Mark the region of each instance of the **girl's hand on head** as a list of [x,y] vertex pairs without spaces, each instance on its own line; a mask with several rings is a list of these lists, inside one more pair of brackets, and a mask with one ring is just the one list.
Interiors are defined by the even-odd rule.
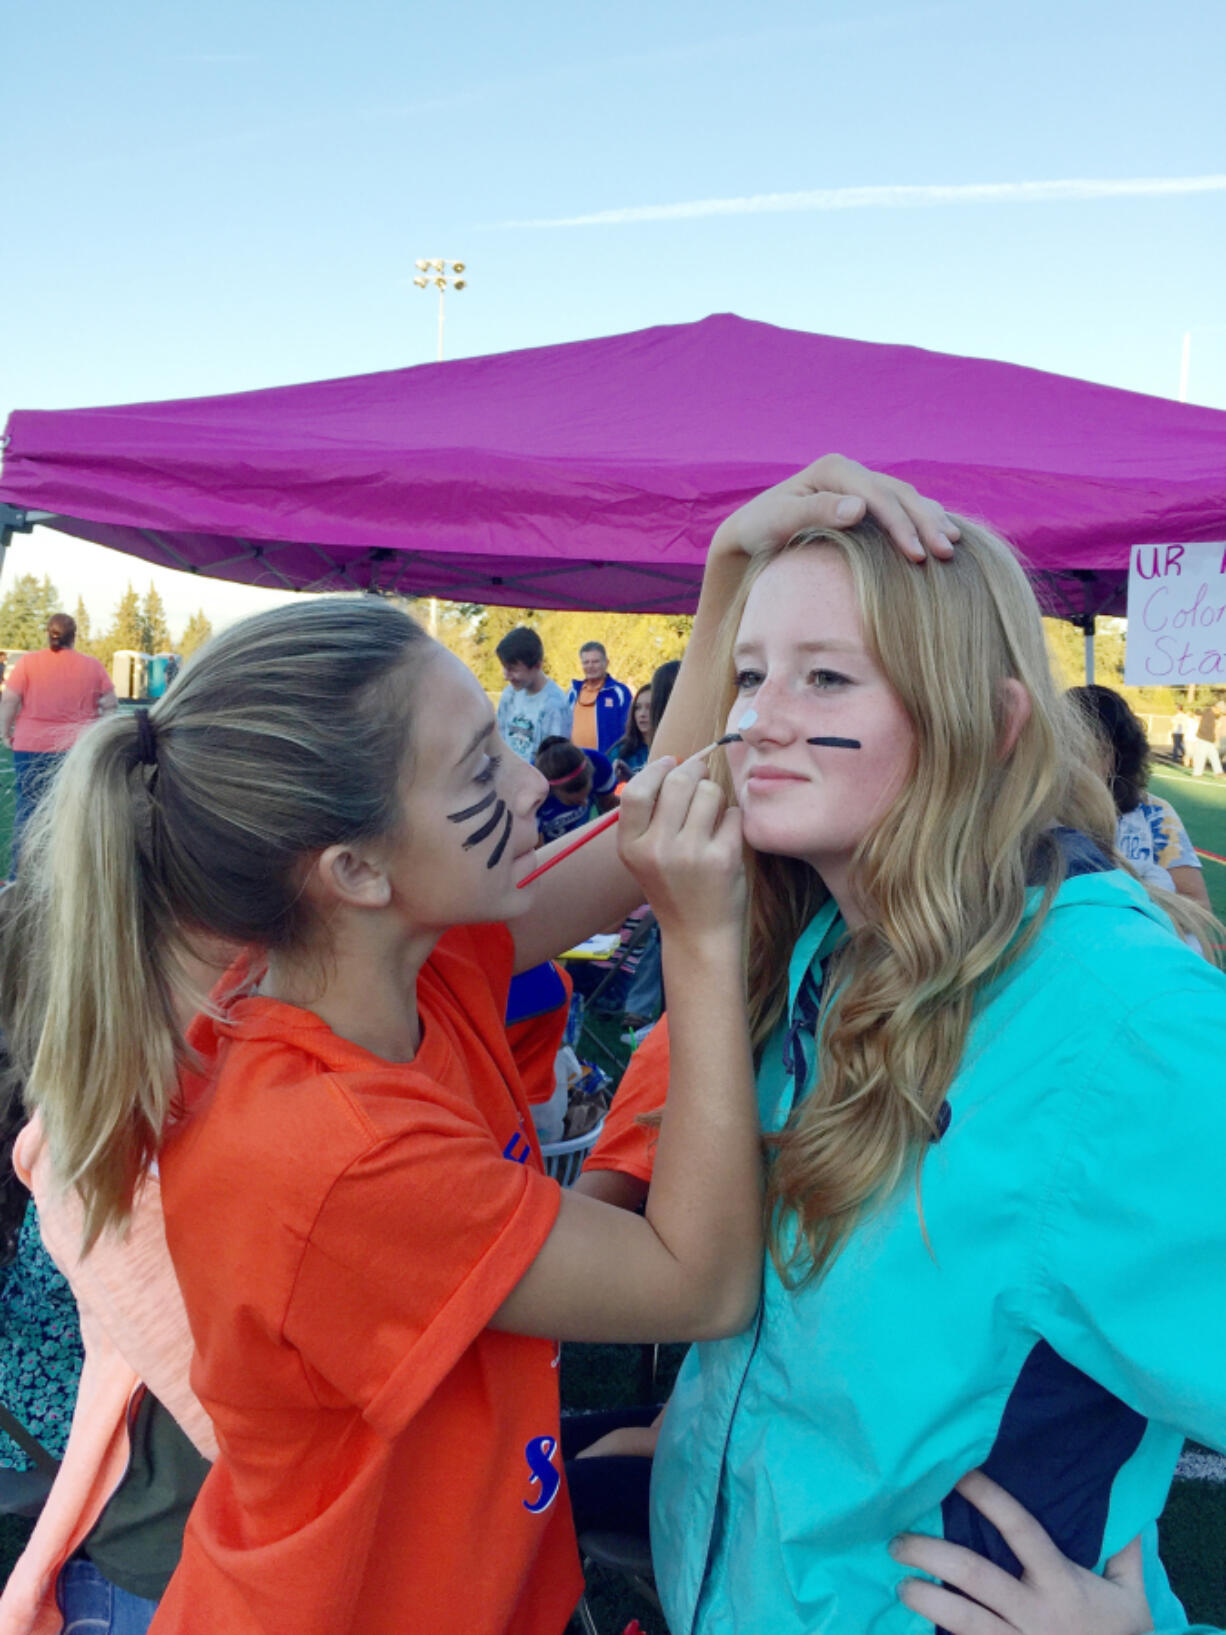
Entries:
[[712,548],[753,554],[764,548],[785,542],[801,529],[819,527],[850,527],[870,513],[909,559],[922,562],[929,555],[942,559],[951,558],[959,530],[939,504],[920,496],[911,484],[869,470],[857,462],[838,455],[826,455],[800,472],[754,498],[731,515],[716,531]]
[[670,757],[663,757],[638,774],[623,789],[619,826],[619,849],[622,860],[642,886],[663,929],[676,934],[700,937],[712,932],[741,934],[745,904],[745,880],[739,810],[727,807],[720,787],[705,776],[705,757],[694,757],[677,766]]
[[[1139,1537],[1107,1562],[1102,1576],[1079,1567],[1062,1554],[1038,1522],[1004,1490],[978,1470],[956,1484],[959,1490],[997,1529],[1024,1569],[1019,1580],[976,1552],[937,1538],[914,1534],[902,1534],[889,1545],[894,1559],[944,1580],[943,1584],[905,1578],[898,1587],[899,1598],[913,1611],[954,1635],[1147,1635],[1154,1627],[1145,1592]],[[946,1584],[964,1592],[956,1595]]]

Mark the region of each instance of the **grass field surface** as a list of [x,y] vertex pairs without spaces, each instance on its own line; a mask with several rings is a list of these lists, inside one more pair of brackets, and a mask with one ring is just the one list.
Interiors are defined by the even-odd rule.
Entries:
[[1217,778],[1207,774],[1197,779],[1188,771],[1169,762],[1155,763],[1149,786],[1152,791],[1171,803],[1179,814],[1200,857],[1213,909],[1218,918],[1226,921],[1226,777]]

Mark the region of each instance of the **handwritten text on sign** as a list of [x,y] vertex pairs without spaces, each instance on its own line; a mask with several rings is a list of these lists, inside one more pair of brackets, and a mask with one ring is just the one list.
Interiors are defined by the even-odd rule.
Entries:
[[1176,685],[1197,682],[1226,682],[1226,542],[1134,546],[1131,551],[1127,606],[1128,622],[1124,681],[1130,685]]

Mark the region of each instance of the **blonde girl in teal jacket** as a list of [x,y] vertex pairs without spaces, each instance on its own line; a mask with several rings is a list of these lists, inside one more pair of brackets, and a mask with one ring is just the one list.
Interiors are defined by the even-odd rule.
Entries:
[[1052,686],[1035,599],[1007,545],[966,523],[952,562],[908,565],[873,524],[786,538],[810,472],[739,512],[716,536],[689,664],[719,665],[727,681],[717,725],[743,728],[726,761],[752,858],[748,998],[768,1152],[769,1251],[760,1313],[746,1333],[693,1349],[665,1419],[653,1479],[653,1551],[672,1635],[1073,1635],[1137,1635],[1188,1629],[1154,1550],[1156,1524],[1185,1434],[1226,1449],[1226,1214],[1220,1178],[1226,1147],[1226,980],[1184,939],[1210,927],[1171,895],[1148,893],[1113,856],[1115,819],[1082,725]]

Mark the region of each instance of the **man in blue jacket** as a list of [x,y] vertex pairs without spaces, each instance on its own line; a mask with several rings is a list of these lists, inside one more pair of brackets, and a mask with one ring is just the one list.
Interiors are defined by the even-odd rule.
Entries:
[[567,698],[572,710],[571,739],[580,747],[606,753],[624,734],[632,697],[630,688],[608,675],[607,652],[601,643],[592,641],[584,644],[578,651],[584,678],[572,681]]

